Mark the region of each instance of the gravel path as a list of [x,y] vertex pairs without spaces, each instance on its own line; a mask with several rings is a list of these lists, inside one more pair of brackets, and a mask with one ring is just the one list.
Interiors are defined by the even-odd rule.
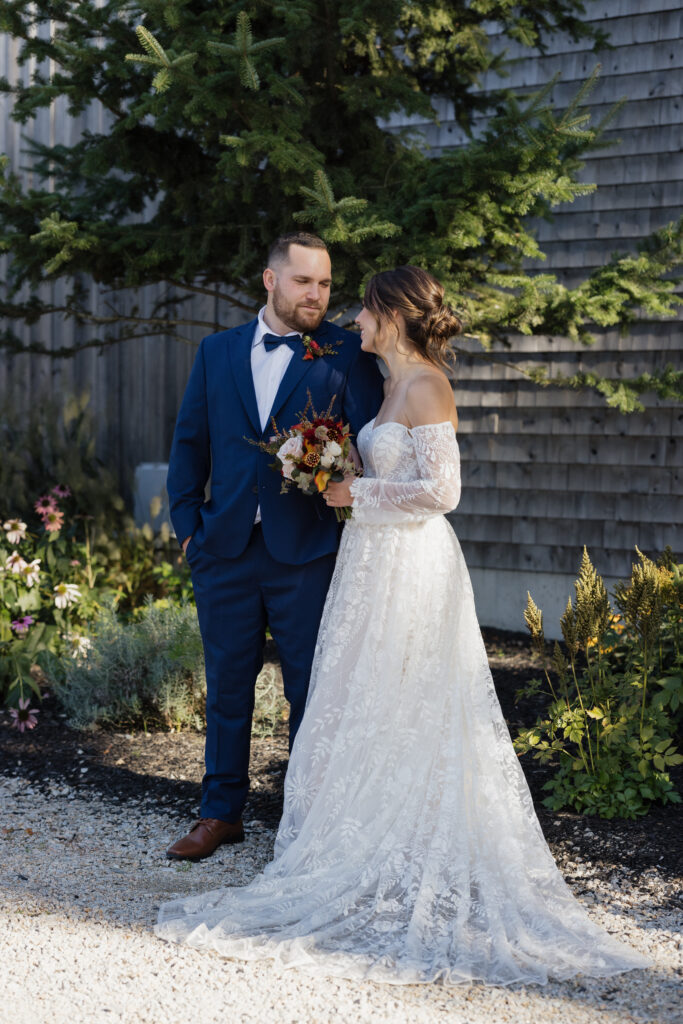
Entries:
[[269,858],[275,833],[257,820],[247,824],[247,841],[197,865],[169,863],[164,856],[166,845],[184,831],[187,822],[165,813],[141,812],[136,800],[120,804],[55,784],[41,793],[25,779],[0,776],[0,958],[3,980],[0,1020],[3,1024],[176,1024],[256,1021],[260,1024],[393,1021],[402,1024],[443,1021],[473,1024],[557,1022],[577,1024],[648,1021],[670,1024],[683,1020],[677,987],[683,965],[676,881],[652,868],[639,874],[622,869],[601,881],[595,866],[560,846],[552,847],[566,875],[597,921],[655,959],[656,968],[602,980],[580,978],[543,987],[487,988],[477,985],[446,989],[440,986],[387,986],[315,979],[294,970],[279,969],[267,962],[244,964],[161,942],[151,932],[159,903],[173,895],[247,881]]

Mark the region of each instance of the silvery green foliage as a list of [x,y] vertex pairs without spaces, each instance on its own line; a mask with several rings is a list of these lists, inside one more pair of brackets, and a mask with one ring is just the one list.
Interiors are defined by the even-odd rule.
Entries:
[[[206,686],[201,638],[194,605],[162,606],[150,604],[139,621],[125,622],[109,608],[92,624],[91,647],[86,658],[70,661],[63,672],[54,672],[52,682],[59,700],[67,713],[69,724],[78,728],[90,728],[97,725],[115,728],[204,728]],[[253,732],[258,737],[271,736],[287,716],[279,666],[269,661],[262,670],[256,684]]]
[[205,681],[201,641],[195,608],[191,605],[161,608],[150,605],[139,621],[127,623],[118,618],[113,610],[106,609],[93,624],[90,650],[85,658],[74,660],[67,666],[64,679],[55,683],[58,698],[68,716],[69,724],[83,729],[97,725],[131,728],[153,726],[203,728],[204,719]]

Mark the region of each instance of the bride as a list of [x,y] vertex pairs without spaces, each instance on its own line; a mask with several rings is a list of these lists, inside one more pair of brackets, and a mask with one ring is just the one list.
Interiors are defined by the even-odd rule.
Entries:
[[457,415],[446,368],[449,340],[461,326],[443,300],[443,288],[430,274],[410,265],[376,275],[369,282],[359,317],[363,349],[381,356],[389,371],[383,406],[357,437],[365,476],[330,485],[324,498],[332,506],[351,505],[320,627],[306,711],[293,748],[285,782],[285,802],[272,862],[246,887],[220,889],[163,904],[155,930],[160,937],[241,959],[268,958],[323,974],[396,983],[481,981],[498,985],[566,978],[579,972],[601,977],[651,964],[591,921],[561,877],[540,829],[529,792],[496,697],[476,616],[471,584],[460,546],[444,515],[457,505],[460,493]]

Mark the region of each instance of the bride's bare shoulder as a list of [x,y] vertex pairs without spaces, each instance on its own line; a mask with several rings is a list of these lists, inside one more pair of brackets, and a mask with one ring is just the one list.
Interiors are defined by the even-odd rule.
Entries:
[[451,383],[443,372],[436,368],[431,367],[418,374],[411,380],[406,393],[406,413],[411,427],[448,421],[457,429],[458,417]]

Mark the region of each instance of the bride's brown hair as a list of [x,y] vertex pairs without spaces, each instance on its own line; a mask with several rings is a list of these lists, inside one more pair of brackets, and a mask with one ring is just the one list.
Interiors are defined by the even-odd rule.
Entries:
[[454,358],[448,343],[452,337],[461,332],[463,324],[450,307],[443,304],[444,288],[431,274],[415,266],[408,265],[374,275],[367,283],[363,300],[364,307],[374,314],[379,327],[392,325],[397,329],[392,313],[397,310],[404,318],[407,336],[419,353],[435,365],[446,370],[452,369]]

